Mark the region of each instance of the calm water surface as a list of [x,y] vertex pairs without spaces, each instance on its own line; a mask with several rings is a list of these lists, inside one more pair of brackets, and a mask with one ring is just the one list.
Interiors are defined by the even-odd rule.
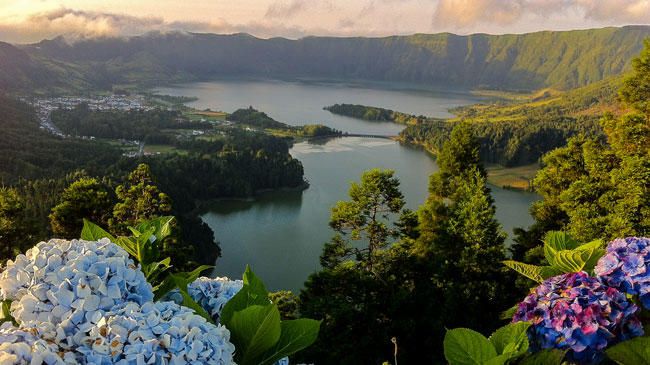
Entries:
[[[330,208],[339,200],[346,199],[350,182],[357,181],[364,170],[376,167],[394,169],[401,182],[401,188],[409,208],[416,209],[426,199],[428,176],[437,169],[434,159],[424,151],[400,145],[391,140],[348,137],[323,141],[298,143],[290,150],[293,156],[302,161],[310,188],[301,192],[270,192],[250,201],[234,200],[217,202],[202,218],[214,231],[223,251],[223,257],[217,261],[215,275],[239,277],[247,263],[261,276],[271,290],[284,289],[299,290],[310,273],[320,268],[318,260],[323,244],[334,235],[328,226]],[[441,117],[448,116],[447,108],[477,101],[469,95],[391,90],[380,90],[336,84],[310,84],[273,81],[217,81],[208,83],[200,83],[156,90],[162,94],[196,96],[200,99],[190,104],[194,107],[228,111],[251,105],[279,120],[296,125],[318,122],[347,132],[393,135],[399,132],[403,126],[388,123],[376,123],[336,116],[322,110],[322,106],[344,102],[380,106],[410,113]],[[528,226],[532,221],[527,208],[538,198],[534,194],[510,191],[492,187],[492,192],[497,204],[497,217],[510,236],[513,227]]]
[[449,117],[448,108],[475,103],[481,99],[471,95],[451,92],[420,91],[393,89],[375,89],[362,86],[337,83],[309,83],[266,80],[264,81],[223,81],[194,83],[171,88],[157,88],[158,93],[181,96],[196,96],[199,100],[186,104],[199,109],[208,109],[230,112],[251,106],[266,113],[275,119],[293,125],[321,123],[342,131],[378,135],[397,135],[403,126],[388,122],[372,122],[334,115],[322,108],[337,103],[358,104],[376,106],[413,114],[440,117]]

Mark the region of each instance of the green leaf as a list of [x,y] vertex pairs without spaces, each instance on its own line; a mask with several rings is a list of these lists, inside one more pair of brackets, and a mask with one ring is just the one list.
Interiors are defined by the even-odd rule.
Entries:
[[[144,233],[149,231],[153,232],[151,234],[155,236],[157,241],[162,241],[172,233],[172,225],[175,218],[172,216],[163,216],[142,223],[135,227],[134,229],[139,232]],[[129,227],[132,231],[131,227]]]
[[552,231],[548,232],[544,240],[544,253],[545,257],[550,264],[553,261],[558,251],[571,250],[578,247],[579,243],[569,236],[567,233],[558,231]]
[[11,314],[10,308],[11,306],[12,301],[10,300],[4,300],[0,302],[0,324],[1,324],[5,322],[10,322],[15,326],[19,325],[18,324],[14,317]]
[[544,241],[545,245],[552,249],[556,251],[565,250],[571,250],[576,248],[580,246],[580,243],[574,239],[568,234],[566,232],[556,231],[549,231],[545,237]]
[[154,300],[156,301],[160,300],[163,296],[172,290],[177,287],[176,283],[174,279],[171,275],[169,275],[155,288],[154,289]]
[[310,319],[296,319],[298,320],[281,321],[281,335],[279,340],[276,345],[262,356],[259,365],[271,365],[283,358],[294,354],[297,352],[306,348],[315,342],[318,336],[321,322]]
[[551,266],[556,268],[560,270],[565,273],[576,272],[582,271],[583,268],[586,262],[582,259],[583,255],[587,253],[587,251],[581,251],[563,250],[555,253],[554,257],[549,262]]
[[542,350],[531,355],[523,359],[519,364],[522,365],[561,365],[567,351],[563,351],[555,349],[546,350]]
[[530,323],[526,322],[518,322],[512,323],[498,329],[490,336],[489,340],[493,345],[498,355],[508,355],[508,359],[513,359],[526,353],[529,347],[529,343],[527,333]]
[[153,285],[158,283],[158,277],[167,270],[171,267],[171,259],[172,258],[168,257],[160,261],[150,264],[142,265],[142,270],[144,274],[147,281]]
[[119,237],[113,242],[115,243],[122,248],[127,251],[127,253],[139,262],[141,261],[138,259],[139,255],[138,247],[136,241],[130,238],[126,237]]
[[110,234],[99,226],[91,222],[86,219],[83,219],[83,227],[81,233],[81,239],[88,241],[97,241],[103,238],[108,238],[112,242],[116,243],[116,239]]
[[512,320],[513,317],[518,308],[518,304],[515,304],[515,305],[504,311],[500,313],[499,318],[505,320]]
[[183,302],[182,305],[189,308],[194,310],[197,314],[204,318],[209,322],[214,324],[214,322],[209,313],[195,301],[193,299],[186,290],[181,289],[180,292],[183,298]]
[[258,295],[265,297],[268,297],[268,292],[263,282],[253,272],[247,264],[247,266],[243,276],[243,281],[244,285],[248,286],[250,290],[253,294]]
[[444,355],[450,365],[481,365],[498,356],[496,350],[490,341],[478,332],[464,328],[458,328],[447,331],[443,342],[444,348]]
[[566,273],[592,270],[598,260],[605,252],[603,249],[588,248],[587,249],[564,250],[556,252],[556,253],[552,261],[548,261],[553,267]]
[[244,284],[241,290],[232,298],[225,305],[220,315],[220,320],[227,328],[234,313],[243,310],[252,305],[260,305],[264,306],[269,304],[268,294],[262,281],[247,267],[243,277]]
[[265,306],[253,305],[241,311],[235,312],[228,328],[231,332],[233,342],[238,350],[238,359],[237,363],[241,365],[258,365],[259,358],[268,350],[275,346],[279,341],[281,334],[281,322],[279,310],[275,304],[269,304]]
[[510,359],[510,355],[509,354],[505,354],[503,355],[499,355],[483,363],[483,365],[503,365]]
[[650,337],[639,337],[625,341],[607,349],[606,353],[609,358],[620,365],[650,365]]
[[206,265],[202,265],[190,272],[185,272],[177,273],[177,275],[184,277],[186,281],[187,280],[188,284],[193,282],[199,277],[202,272],[214,268],[214,266]]
[[602,239],[598,239],[581,245],[574,249],[577,250],[592,250],[601,249],[605,247],[605,243]]
[[557,275],[561,273],[560,271],[552,267],[548,266],[537,266],[523,263],[511,260],[506,260],[502,263],[509,268],[515,271],[521,275],[539,283],[550,277]]

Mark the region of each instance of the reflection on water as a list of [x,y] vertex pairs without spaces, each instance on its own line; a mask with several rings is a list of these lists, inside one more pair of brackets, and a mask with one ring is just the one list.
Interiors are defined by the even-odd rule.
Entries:
[[[292,155],[304,163],[306,177],[310,182],[310,188],[302,192],[275,192],[264,194],[255,201],[220,201],[203,218],[214,230],[223,250],[223,256],[216,264],[216,274],[239,277],[246,264],[250,264],[267,281],[270,288],[299,290],[309,274],[319,268],[319,258],[323,244],[332,237],[333,232],[328,226],[330,209],[337,201],[346,199],[350,182],[359,180],[361,173],[368,169],[377,167],[395,169],[409,209],[416,209],[427,197],[428,176],[437,169],[435,162],[429,155],[420,150],[402,146],[392,140],[346,137],[328,140],[324,143],[298,142],[291,150]],[[504,225],[504,229],[510,233],[514,227],[527,226],[532,220],[526,212],[529,205],[538,196],[492,187],[497,207],[497,217]]]

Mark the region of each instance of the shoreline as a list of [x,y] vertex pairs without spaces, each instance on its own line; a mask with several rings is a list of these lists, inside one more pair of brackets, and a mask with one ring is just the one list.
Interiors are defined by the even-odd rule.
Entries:
[[260,197],[266,194],[286,192],[302,192],[308,189],[310,186],[309,181],[303,180],[303,183],[295,187],[266,188],[254,191],[252,195],[245,197],[222,197],[195,201],[196,207],[191,213],[200,217],[202,214],[206,213],[206,209],[220,202],[227,201],[255,202]]

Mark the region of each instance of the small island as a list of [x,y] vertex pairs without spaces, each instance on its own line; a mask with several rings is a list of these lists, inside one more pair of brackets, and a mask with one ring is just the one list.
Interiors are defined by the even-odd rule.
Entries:
[[269,133],[277,136],[300,137],[312,138],[313,137],[340,136],[342,132],[321,124],[309,124],[301,126],[293,126],[277,121],[261,111],[256,110],[252,107],[237,110],[227,117],[229,121],[243,125],[252,130],[263,130]]
[[370,121],[391,122],[400,124],[413,125],[427,120],[428,118],[422,115],[418,116],[378,107],[361,105],[359,104],[335,104],[322,108],[334,114]]

